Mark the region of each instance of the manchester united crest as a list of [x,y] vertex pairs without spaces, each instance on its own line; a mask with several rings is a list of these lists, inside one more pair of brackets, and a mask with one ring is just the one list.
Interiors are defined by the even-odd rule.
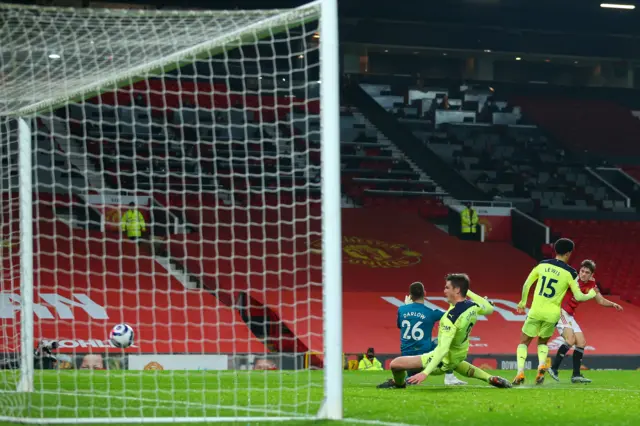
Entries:
[[[343,262],[356,265],[361,265],[376,268],[398,268],[407,267],[419,263],[423,255],[403,244],[391,243],[378,240],[356,237],[344,236],[342,240],[343,250]],[[321,253],[322,245],[322,241],[319,240],[312,243],[312,252]]]

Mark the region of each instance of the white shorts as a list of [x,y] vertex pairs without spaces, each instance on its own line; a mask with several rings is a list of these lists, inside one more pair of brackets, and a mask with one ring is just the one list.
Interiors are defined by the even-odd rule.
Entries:
[[561,337],[565,328],[570,328],[575,333],[581,333],[582,331],[579,325],[573,316],[569,314],[562,308],[560,318],[556,326],[556,327]]

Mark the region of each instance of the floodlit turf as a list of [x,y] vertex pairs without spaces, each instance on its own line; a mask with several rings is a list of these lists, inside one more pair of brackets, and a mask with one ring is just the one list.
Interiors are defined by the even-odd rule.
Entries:
[[[637,424],[640,417],[640,371],[592,371],[585,374],[595,382],[588,385],[573,385],[568,380],[568,371],[557,384],[549,376],[543,386],[528,385],[512,389],[495,389],[479,381],[470,379],[469,386],[452,388],[443,386],[443,376],[429,378],[426,384],[402,390],[378,390],[374,386],[390,377],[388,372],[345,372],[344,377],[344,409],[346,419],[358,419],[362,422],[345,421],[344,424],[374,423],[381,424],[487,425],[492,424],[520,426],[527,424],[599,424]],[[108,372],[55,372],[49,371],[36,374],[37,392],[30,396],[30,408],[32,415],[48,417],[163,416],[274,416],[278,410],[284,415],[302,415],[316,413],[322,393],[322,373],[318,371],[286,372]],[[14,372],[0,372],[0,416],[20,416],[26,413],[24,394],[8,392],[15,379]],[[514,372],[500,372],[505,377],[511,379]],[[308,421],[294,424],[326,424]],[[531,384],[535,372],[530,372],[528,379]]]

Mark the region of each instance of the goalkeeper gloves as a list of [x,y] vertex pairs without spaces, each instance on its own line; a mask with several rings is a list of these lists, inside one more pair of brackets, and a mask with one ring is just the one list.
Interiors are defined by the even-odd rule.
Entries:
[[413,299],[412,301],[411,296],[408,295],[406,296],[404,301],[405,305],[413,303]]

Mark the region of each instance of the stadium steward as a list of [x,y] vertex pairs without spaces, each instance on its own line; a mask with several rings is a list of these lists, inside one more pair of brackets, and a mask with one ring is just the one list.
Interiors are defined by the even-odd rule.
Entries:
[[465,240],[477,240],[478,238],[477,234],[478,230],[478,223],[479,221],[477,212],[472,205],[470,201],[465,204],[465,209],[460,213],[461,223],[461,238]]
[[358,366],[358,370],[365,371],[380,371],[384,370],[381,363],[375,356],[375,352],[373,347],[367,349],[367,351],[364,355]]
[[122,230],[127,232],[128,238],[132,240],[136,240],[142,236],[142,232],[146,232],[146,225],[145,220],[142,214],[139,210],[135,208],[135,203],[131,202],[129,205],[130,209],[126,211],[122,217],[121,222]]

